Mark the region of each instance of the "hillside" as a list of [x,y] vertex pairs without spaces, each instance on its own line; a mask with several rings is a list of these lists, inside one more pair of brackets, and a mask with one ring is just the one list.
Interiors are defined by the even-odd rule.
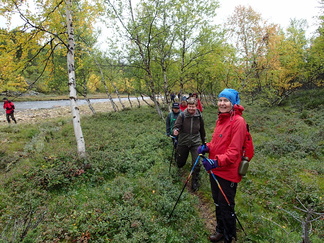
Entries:
[[[207,173],[203,173],[202,186],[196,194],[185,191],[172,217],[168,218],[190,169],[189,164],[182,170],[178,171],[173,164],[169,173],[170,158],[172,151],[171,142],[164,134],[165,128],[164,121],[159,119],[154,108],[142,107],[111,113],[99,113],[93,116],[84,116],[81,121],[88,155],[87,161],[80,161],[75,156],[76,148],[72,125],[69,118],[63,117],[47,120],[34,124],[20,124],[0,127],[1,140],[0,153],[1,186],[0,199],[0,242],[208,242],[207,238],[210,233],[214,210],[211,198]],[[302,222],[312,220],[308,233],[313,243],[323,242],[323,218],[317,219],[323,211],[324,171],[323,167],[324,127],[323,90],[313,90],[299,93],[280,107],[264,107],[254,104],[242,104],[246,107],[245,116],[250,126],[256,148],[256,154],[251,163],[248,174],[239,185],[236,209],[237,214],[246,232],[246,237],[239,227],[238,242],[300,242],[303,234]],[[214,127],[217,111],[215,107],[207,107],[204,111],[207,135],[209,140]]]

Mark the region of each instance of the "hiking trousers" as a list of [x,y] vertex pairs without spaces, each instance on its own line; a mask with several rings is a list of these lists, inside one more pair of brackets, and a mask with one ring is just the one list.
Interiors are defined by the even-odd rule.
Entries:
[[[179,145],[178,143],[176,150],[176,159],[177,167],[180,168],[181,168],[185,165],[189,155],[189,151],[191,153],[192,163],[191,167],[192,166],[193,166],[196,161],[198,154],[197,150],[199,146],[200,145],[197,145],[189,147],[184,145]],[[200,185],[200,174],[201,164],[199,163],[197,163],[192,174],[192,181],[191,179],[192,185],[192,190],[194,191],[198,190],[198,189]]]
[[11,124],[10,118],[16,123],[17,123],[15,117],[14,116],[14,112],[13,112],[9,114],[6,114],[6,118],[9,124],[10,122]]
[[229,206],[227,202],[219,188],[215,180],[211,174],[210,177],[210,181],[213,199],[216,206],[216,220],[217,224],[216,228],[216,232],[224,234],[225,242],[230,242],[233,237],[236,239],[236,220],[234,211],[236,190],[237,188],[237,183],[231,182],[220,177],[216,176],[217,179],[223,191],[227,198],[230,203]]

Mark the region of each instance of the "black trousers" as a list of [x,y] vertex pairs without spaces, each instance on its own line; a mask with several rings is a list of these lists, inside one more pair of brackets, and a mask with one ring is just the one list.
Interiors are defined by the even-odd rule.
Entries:
[[[182,145],[178,145],[176,151],[176,159],[177,167],[179,168],[183,168],[181,167],[185,166],[187,159],[190,151],[192,159],[192,165],[190,166],[193,166],[198,156],[198,154],[197,150],[199,146],[199,145],[192,146],[190,147]],[[193,172],[192,175],[192,188],[193,190],[197,190],[199,186],[200,176],[200,172],[201,166],[199,162],[195,167]]]
[[237,187],[237,183],[231,182],[217,176],[215,176],[219,183],[230,204],[229,205],[221,191],[212,175],[210,175],[210,179],[212,194],[213,199],[216,206],[216,220],[217,222],[216,231],[220,233],[224,234],[225,242],[230,242],[233,237],[236,239],[236,221],[234,208],[235,204],[235,198]]
[[6,114],[6,118],[9,124],[11,122],[10,119],[10,118],[16,123],[17,123],[15,117],[14,116],[14,112],[13,112],[9,114]]

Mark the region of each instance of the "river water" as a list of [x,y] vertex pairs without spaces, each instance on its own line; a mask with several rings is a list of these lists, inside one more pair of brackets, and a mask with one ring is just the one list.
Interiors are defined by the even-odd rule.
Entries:
[[[70,104],[70,100],[51,100],[49,101],[35,101],[17,102],[13,102],[15,106],[15,111],[23,111],[29,109],[35,110],[40,109],[48,109],[65,106],[69,106]],[[105,102],[110,102],[110,100],[108,99],[90,99],[91,104],[92,103]],[[78,99],[77,101],[77,105],[80,105],[87,104],[87,101],[83,99]],[[114,102],[118,102],[120,100],[117,98],[113,98]],[[121,101],[125,101],[129,99],[127,98],[121,98]],[[131,100],[137,99],[134,97],[130,97],[130,101]],[[3,109],[2,111],[0,111],[1,114],[5,114]]]

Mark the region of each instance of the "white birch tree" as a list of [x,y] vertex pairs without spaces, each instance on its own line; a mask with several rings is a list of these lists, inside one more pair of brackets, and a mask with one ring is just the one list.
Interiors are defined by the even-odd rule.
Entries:
[[[40,77],[46,69],[51,70],[48,73],[55,69],[54,63],[52,61],[54,58],[54,53],[58,56],[67,55],[67,65],[68,79],[69,95],[71,106],[72,117],[77,146],[77,153],[80,158],[86,158],[85,143],[81,126],[79,110],[76,102],[77,98],[75,66],[75,50],[76,42],[73,25],[77,25],[78,35],[78,51],[79,53],[87,49],[91,49],[91,46],[84,44],[81,40],[92,34],[94,21],[99,13],[100,4],[95,4],[96,0],[88,1],[56,0],[51,0],[7,1],[1,0],[0,3],[2,4],[1,13],[5,15],[9,21],[14,13],[18,13],[23,23],[22,25],[16,27],[16,29],[24,33],[28,38],[24,38],[17,39],[16,48],[25,47],[20,49],[22,53],[30,53],[33,57],[27,61],[31,62],[41,53],[43,53],[42,59],[38,60],[39,66],[44,71],[39,73]],[[30,45],[32,39],[34,43],[38,43],[37,47]],[[72,19],[72,13],[78,16]],[[77,60],[82,63],[82,59],[80,58]],[[30,63],[27,62],[26,66]],[[88,31],[83,31],[85,29]]]
[[72,6],[71,0],[66,0],[66,21],[68,34],[67,53],[67,61],[68,79],[70,104],[71,108],[74,131],[77,144],[77,148],[78,154],[80,158],[86,158],[85,144],[81,124],[79,109],[76,102],[77,98],[76,86],[75,71],[75,63],[74,56],[75,46],[74,33],[72,16],[71,9],[71,4]]

